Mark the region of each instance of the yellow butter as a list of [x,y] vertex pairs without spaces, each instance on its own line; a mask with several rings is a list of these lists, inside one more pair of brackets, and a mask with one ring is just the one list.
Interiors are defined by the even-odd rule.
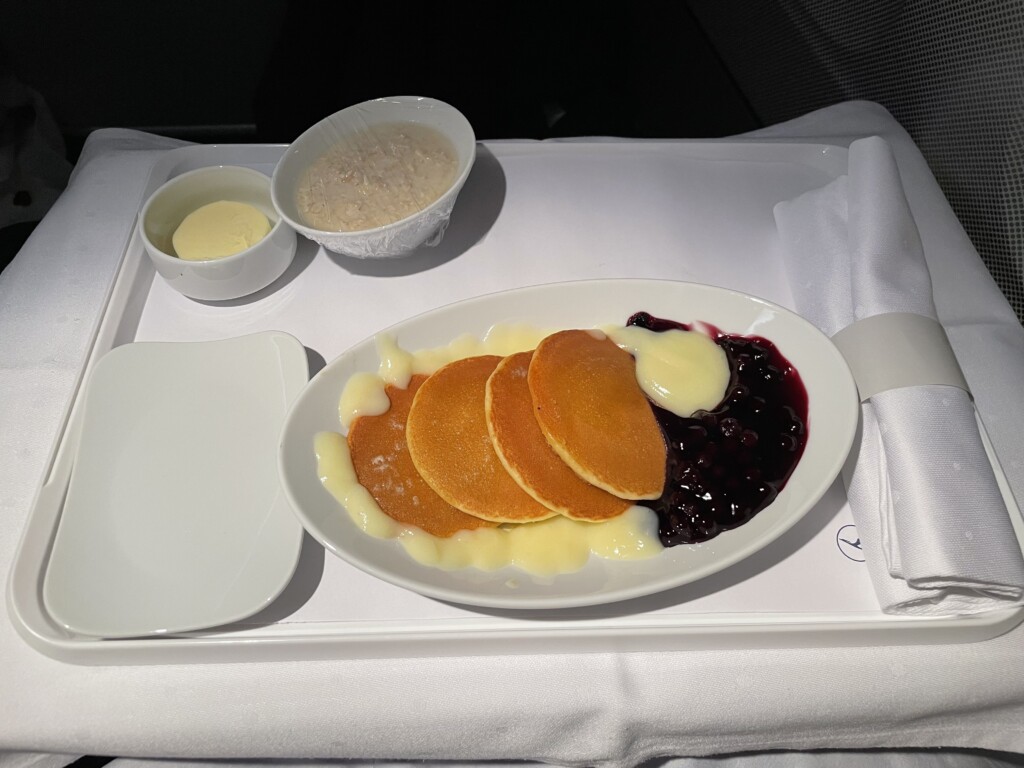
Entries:
[[266,215],[251,205],[234,201],[218,201],[203,206],[186,216],[172,236],[172,248],[179,259],[194,261],[218,259],[244,251],[264,238],[272,228]]

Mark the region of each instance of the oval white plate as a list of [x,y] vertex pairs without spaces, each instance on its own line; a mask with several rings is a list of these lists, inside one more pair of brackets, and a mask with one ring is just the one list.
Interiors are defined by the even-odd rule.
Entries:
[[116,347],[97,362],[86,386],[81,436],[67,496],[44,581],[44,601],[51,616],[71,632],[108,638],[179,632],[222,625],[250,616],[272,601],[290,581],[298,560],[303,530],[289,510],[276,473],[277,439],[288,408],[309,379],[305,348],[294,338],[283,333],[267,332],[227,340],[192,343],[143,342]]
[[316,432],[338,429],[338,398],[348,377],[359,371],[377,371],[378,359],[373,338],[360,343],[323,368],[299,397],[284,424],[279,461],[284,488],[305,529],[332,552],[375,576],[425,595],[457,603],[496,608],[563,608],[606,603],[652,594],[708,576],[760,550],[790,528],[821,498],[838,474],[852,444],[859,418],[858,394],[845,360],[827,337],[802,318],[768,301],[714,287],[678,282],[643,280],[597,280],[539,286],[479,297],[423,314],[387,329],[401,347],[411,350],[440,346],[465,333],[483,336],[495,323],[516,322],[552,329],[623,323],[638,310],[682,322],[704,321],[726,332],[761,335],[774,342],[802,376],[809,395],[809,437],[803,457],[777,500],[746,524],[701,545],[672,547],[650,560],[614,562],[592,556],[583,570],[539,581],[512,567],[488,573],[474,569],[448,571],[417,564],[396,541],[374,538],[362,532],[319,482],[313,445]]

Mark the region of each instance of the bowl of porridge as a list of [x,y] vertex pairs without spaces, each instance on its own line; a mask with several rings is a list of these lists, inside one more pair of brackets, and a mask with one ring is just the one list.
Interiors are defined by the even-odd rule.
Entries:
[[273,203],[282,218],[298,232],[334,252],[357,258],[400,257],[441,241],[456,200],[475,160],[475,134],[469,122],[457,109],[441,101],[424,97],[405,96],[377,99],[351,106],[323,119],[299,136],[285,151],[274,172],[271,187]]

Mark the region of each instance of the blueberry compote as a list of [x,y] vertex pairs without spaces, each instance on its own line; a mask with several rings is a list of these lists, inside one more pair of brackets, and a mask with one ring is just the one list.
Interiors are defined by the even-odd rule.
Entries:
[[[716,343],[725,351],[732,375],[723,400],[714,410],[697,412],[691,417],[681,417],[651,403],[668,445],[666,483],[663,495],[657,500],[640,502],[658,514],[660,540],[665,547],[705,541],[745,523],[777,498],[801,456],[807,440],[807,395],[799,374],[771,342],[761,337],[726,334],[711,328]],[[658,332],[674,329],[690,330],[690,326],[640,312],[630,317],[628,324]]]

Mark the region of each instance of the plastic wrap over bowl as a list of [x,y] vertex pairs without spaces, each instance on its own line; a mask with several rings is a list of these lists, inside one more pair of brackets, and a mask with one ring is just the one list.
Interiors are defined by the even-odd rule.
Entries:
[[[475,134],[468,120],[455,108],[441,101],[424,97],[403,96],[372,100],[349,107],[325,118],[300,135],[284,153],[276,167],[271,184],[273,202],[279,213],[295,230],[331,251],[358,258],[397,257],[407,255],[422,245],[436,245],[442,238],[458,195],[469,174],[475,159]],[[441,196],[415,213],[383,226],[353,231],[335,231],[315,228],[309,225],[299,209],[297,194],[304,175],[312,164],[356,134],[372,137],[375,128],[394,123],[414,123],[434,129],[450,141],[455,150],[457,163],[453,181]]]

